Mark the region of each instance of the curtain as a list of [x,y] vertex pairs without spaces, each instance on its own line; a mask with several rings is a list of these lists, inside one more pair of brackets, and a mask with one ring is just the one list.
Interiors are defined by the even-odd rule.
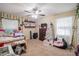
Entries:
[[56,22],[56,28],[57,28],[56,32],[56,36],[60,38],[65,38],[65,39],[69,45],[71,43],[71,39],[72,31],[72,25],[73,21],[72,18],[74,17],[70,16],[69,16],[67,17],[58,18]]
[[75,11],[77,11],[75,13],[75,17],[73,25],[73,32],[71,45],[72,47],[76,48],[76,47],[78,43],[79,37],[78,39],[79,30],[78,32],[79,28],[79,4],[77,4],[77,7]]

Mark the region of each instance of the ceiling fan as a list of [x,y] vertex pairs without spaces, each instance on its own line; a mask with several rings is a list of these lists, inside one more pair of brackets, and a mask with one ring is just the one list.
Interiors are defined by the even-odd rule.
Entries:
[[42,10],[39,10],[38,7],[33,8],[31,11],[25,10],[23,11],[28,13],[27,17],[28,16],[36,15],[41,16],[45,16],[45,14],[41,14]]

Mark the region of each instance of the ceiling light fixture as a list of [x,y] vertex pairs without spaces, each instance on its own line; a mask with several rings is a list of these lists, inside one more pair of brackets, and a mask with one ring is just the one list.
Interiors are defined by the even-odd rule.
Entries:
[[38,15],[37,14],[33,14],[32,17],[33,18],[37,19],[38,17]]

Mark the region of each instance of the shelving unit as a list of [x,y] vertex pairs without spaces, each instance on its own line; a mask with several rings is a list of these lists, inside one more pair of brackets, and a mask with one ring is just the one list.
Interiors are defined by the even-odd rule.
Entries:
[[36,26],[34,21],[30,21],[26,20],[22,23],[24,23],[24,27],[27,28],[35,28]]

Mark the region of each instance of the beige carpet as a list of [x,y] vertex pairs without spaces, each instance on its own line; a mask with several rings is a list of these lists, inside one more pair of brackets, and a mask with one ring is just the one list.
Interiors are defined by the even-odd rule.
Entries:
[[34,39],[30,40],[28,40],[27,49],[27,50],[26,54],[23,55],[30,56],[74,56],[74,52],[67,49],[65,50],[54,47],[50,46],[44,46],[42,41]]

